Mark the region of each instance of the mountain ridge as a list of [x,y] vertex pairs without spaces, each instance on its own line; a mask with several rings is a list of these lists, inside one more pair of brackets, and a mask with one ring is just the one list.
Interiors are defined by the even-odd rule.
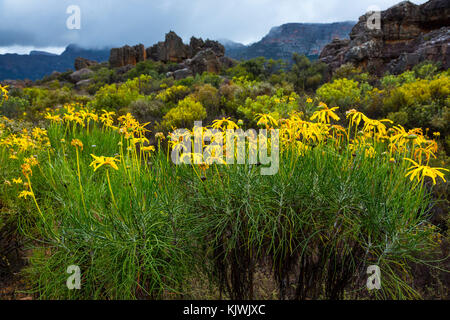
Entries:
[[248,45],[237,46],[235,42],[231,45],[228,43],[222,43],[225,47],[227,56],[238,60],[255,58],[261,56],[270,59],[282,59],[290,61],[293,53],[304,54],[313,58],[317,58],[323,48],[327,44],[336,38],[343,39],[348,39],[351,30],[357,21],[342,21],[344,22],[322,23],[294,23],[294,22],[272,27],[269,31],[261,40]]
[[45,76],[50,74],[55,71],[60,72],[64,72],[70,69],[74,69],[74,62],[77,57],[81,57],[100,62],[107,61],[109,57],[110,48],[98,49],[86,49],[74,44],[70,44],[66,48],[60,55],[55,55],[47,52],[39,51],[31,51],[30,54],[21,54],[9,53],[0,55],[0,80],[22,80],[26,79],[33,80],[41,79]]

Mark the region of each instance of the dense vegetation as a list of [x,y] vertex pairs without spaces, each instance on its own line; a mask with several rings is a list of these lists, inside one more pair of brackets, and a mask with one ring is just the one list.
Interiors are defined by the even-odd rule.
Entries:
[[[23,274],[37,298],[115,299],[142,298],[250,298],[417,298],[430,293],[417,286],[414,270],[419,266],[434,267],[440,280],[446,272],[447,260],[439,261],[440,245],[448,243],[447,225],[448,215],[436,219],[435,208],[447,212],[447,156],[449,149],[450,74],[427,62],[401,75],[385,75],[380,80],[349,65],[342,66],[328,82],[324,64],[296,55],[290,67],[279,61],[260,58],[242,62],[218,75],[206,73],[180,80],[165,76],[172,66],[150,61],[142,62],[130,71],[121,74],[105,65],[95,66],[91,83],[84,89],[76,89],[66,81],[66,74],[40,81],[35,87],[1,91],[0,156],[1,171],[0,202],[2,209],[0,229],[12,225],[33,253]],[[200,159],[202,163],[174,165],[169,155],[184,139],[173,134],[175,127],[192,129],[196,120],[203,120],[202,136],[212,136],[208,129],[259,128],[280,130],[280,167],[277,175],[265,176],[259,173],[264,164],[222,165],[215,153],[186,155],[188,159]],[[365,286],[367,265],[380,265],[383,282],[382,290],[368,292]],[[68,265],[80,265],[83,276],[81,290],[69,291],[65,284]],[[261,141],[257,136],[246,141],[247,153]]]

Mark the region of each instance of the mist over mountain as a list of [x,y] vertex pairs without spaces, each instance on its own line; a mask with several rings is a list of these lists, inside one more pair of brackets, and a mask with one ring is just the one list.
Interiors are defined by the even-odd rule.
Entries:
[[325,23],[290,23],[275,27],[273,27],[267,35],[259,41],[247,46],[227,40],[221,40],[226,49],[226,55],[237,60],[256,58],[262,56],[266,58],[291,60],[292,54],[295,53],[303,54],[312,58],[317,58],[324,46],[334,39],[348,39],[351,31],[356,22],[348,21],[347,22]]

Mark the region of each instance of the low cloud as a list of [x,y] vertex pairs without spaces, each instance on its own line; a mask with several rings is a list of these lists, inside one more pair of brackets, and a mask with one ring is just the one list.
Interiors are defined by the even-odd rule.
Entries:
[[[166,32],[173,30],[186,41],[192,36],[215,39],[229,39],[239,42],[247,43],[259,40],[274,26],[290,22],[329,22],[355,20],[372,4],[384,9],[399,2],[395,0],[361,0],[357,2],[350,0],[302,0],[229,0],[225,1],[195,0],[188,1],[182,0],[129,0],[125,1],[113,0],[0,0],[0,46],[12,46],[16,45],[40,47],[61,47],[73,42],[88,47],[98,47],[140,43],[150,45],[163,39]],[[69,5],[78,5],[81,9],[81,30],[68,30],[65,22],[69,16],[65,11]],[[423,0],[416,0],[417,4],[427,2]]]

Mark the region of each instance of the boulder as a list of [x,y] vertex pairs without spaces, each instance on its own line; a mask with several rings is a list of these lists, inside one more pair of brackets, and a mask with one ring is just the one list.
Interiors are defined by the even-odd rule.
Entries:
[[80,57],[77,57],[75,60],[74,66],[76,71],[78,71],[82,69],[97,65],[98,63],[98,62]]
[[188,68],[183,68],[185,69],[180,69],[173,72],[172,71],[172,75],[176,81],[177,80],[183,79],[190,76],[193,76],[193,72]]
[[431,0],[421,5],[416,5],[408,1],[404,1],[386,10],[381,12],[381,29],[368,29],[367,22],[373,13],[367,13],[359,18],[359,22],[355,25],[350,34],[350,40],[336,40],[325,46],[320,55],[320,60],[328,64],[331,72],[346,63],[350,63],[381,76],[386,71],[400,73],[410,68],[417,63],[428,59],[436,62],[440,62],[443,68],[448,68],[448,52],[450,21],[450,0]]
[[214,51],[210,48],[205,49],[199,52],[191,59],[186,60],[185,64],[187,64],[194,74],[201,74],[205,72],[219,73],[221,66],[220,62]]
[[71,80],[73,83],[77,83],[87,78],[94,73],[92,70],[85,68],[77,71],[76,71],[69,76]]

